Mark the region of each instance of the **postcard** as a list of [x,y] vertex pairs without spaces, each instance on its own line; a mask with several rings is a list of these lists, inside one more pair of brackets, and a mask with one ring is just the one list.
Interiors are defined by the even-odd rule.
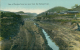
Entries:
[[80,50],[80,0],[0,0],[0,50]]

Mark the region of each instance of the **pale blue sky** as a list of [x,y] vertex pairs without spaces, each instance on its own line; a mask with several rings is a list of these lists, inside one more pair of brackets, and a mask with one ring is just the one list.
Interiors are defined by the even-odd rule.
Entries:
[[[10,11],[17,11],[15,12],[20,11],[28,12],[35,13],[40,13],[47,10],[52,8],[56,6],[62,6],[68,8],[70,8],[76,4],[80,5],[80,0],[2,0],[0,1],[1,3],[1,10]],[[9,4],[15,4],[13,3],[17,4],[15,3],[22,4],[29,4],[30,2],[31,5],[8,5]],[[43,5],[36,5],[37,2],[38,4],[41,3],[48,3],[48,6],[47,4]],[[34,3],[36,4],[34,5],[32,5],[33,2]]]

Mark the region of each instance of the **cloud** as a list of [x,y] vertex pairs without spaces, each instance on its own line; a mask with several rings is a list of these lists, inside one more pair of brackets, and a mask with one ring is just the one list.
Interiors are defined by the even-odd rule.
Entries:
[[1,9],[1,10],[14,12],[22,11],[25,12],[36,13],[38,14],[47,10],[42,9],[17,9],[13,8],[15,9]]

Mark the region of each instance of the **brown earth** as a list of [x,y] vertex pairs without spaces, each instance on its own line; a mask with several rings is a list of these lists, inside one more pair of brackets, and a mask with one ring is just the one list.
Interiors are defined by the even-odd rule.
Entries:
[[[69,25],[65,23],[66,24],[54,23],[50,22],[52,23],[48,22],[37,22],[35,23],[39,24],[39,26],[43,28],[48,34],[52,40],[57,44],[55,45],[58,45],[60,50],[80,50],[80,31],[74,30],[78,28],[77,27],[76,25],[74,26],[75,25]],[[75,27],[73,29],[73,26]]]
[[30,21],[25,21],[25,24],[22,26],[20,26],[20,32],[14,37],[9,40],[2,40],[1,43],[2,41],[1,46],[1,50],[52,50],[47,44],[46,38],[45,37],[40,28],[38,28],[35,24],[34,26],[34,22]]

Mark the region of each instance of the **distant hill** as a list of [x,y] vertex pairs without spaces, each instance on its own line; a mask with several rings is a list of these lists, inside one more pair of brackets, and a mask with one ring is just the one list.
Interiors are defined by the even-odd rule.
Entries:
[[32,16],[33,17],[38,15],[35,13],[26,13],[22,11],[20,11],[15,13],[21,14],[25,14],[29,16]]
[[45,15],[46,12],[56,12],[67,11],[68,9],[64,7],[58,6],[53,8],[52,8],[44,12],[43,12],[37,16]]
[[22,11],[18,11],[20,12],[16,12],[19,13],[25,13]]
[[29,16],[33,16],[34,17],[38,15],[35,13],[25,13],[29,15]]
[[[22,16],[24,18],[28,18],[26,17],[30,18],[28,17],[34,17],[38,15],[35,13],[26,13],[22,11],[18,11],[20,12],[11,12],[12,13],[18,14]],[[9,12],[10,13],[10,11],[8,11],[0,10],[0,12],[5,12],[5,13]]]
[[58,6],[59,7],[55,7],[48,10],[47,12],[55,12],[64,11],[68,10],[68,9],[64,7]]

